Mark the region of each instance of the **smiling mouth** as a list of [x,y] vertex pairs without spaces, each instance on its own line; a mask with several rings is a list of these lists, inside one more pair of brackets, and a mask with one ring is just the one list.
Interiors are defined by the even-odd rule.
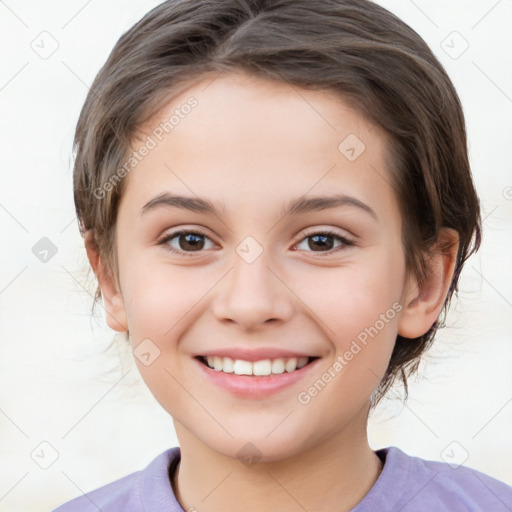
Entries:
[[264,359],[252,362],[241,359],[233,359],[229,357],[205,356],[197,356],[197,359],[203,364],[213,370],[224,373],[237,375],[256,376],[262,376],[277,375],[285,373],[291,373],[300,370],[318,358],[319,357],[296,357],[286,358]]

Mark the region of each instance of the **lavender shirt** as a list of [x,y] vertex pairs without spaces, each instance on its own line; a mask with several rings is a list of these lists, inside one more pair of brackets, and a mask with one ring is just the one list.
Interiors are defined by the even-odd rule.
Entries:
[[[407,455],[395,446],[375,451],[384,463],[383,470],[375,484],[363,499],[351,512],[512,512],[512,487],[475,470],[461,466],[455,469],[445,463],[429,461]],[[133,473],[64,504],[52,512],[184,512],[174,495],[169,476],[173,474],[180,457],[180,447],[174,447],[157,456],[144,470]]]

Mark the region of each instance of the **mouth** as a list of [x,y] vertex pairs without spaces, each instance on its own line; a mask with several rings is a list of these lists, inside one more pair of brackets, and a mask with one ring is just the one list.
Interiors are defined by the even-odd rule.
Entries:
[[302,387],[306,387],[305,383],[317,370],[322,363],[322,357],[287,352],[268,347],[257,351],[253,350],[232,349],[227,353],[227,349],[194,356],[193,359],[200,373],[207,382],[237,398],[245,400],[256,400],[267,399],[280,393],[284,393],[286,389],[293,389],[298,390],[299,382],[303,382]]
[[234,359],[229,357],[211,356],[206,356],[200,355],[195,358],[205,366],[217,372],[241,376],[262,377],[267,377],[273,375],[277,375],[296,372],[309,365],[319,358],[314,356],[308,357],[268,358],[255,361],[249,361],[242,359]]

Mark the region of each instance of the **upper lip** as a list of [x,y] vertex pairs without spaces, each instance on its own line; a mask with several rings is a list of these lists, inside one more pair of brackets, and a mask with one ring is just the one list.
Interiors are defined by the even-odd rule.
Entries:
[[250,348],[239,348],[211,349],[196,355],[198,356],[213,357],[228,357],[234,360],[239,359],[252,362],[268,359],[280,359],[307,357],[319,357],[309,353],[305,353],[289,350],[285,350],[274,347],[264,348],[266,347],[248,349]]

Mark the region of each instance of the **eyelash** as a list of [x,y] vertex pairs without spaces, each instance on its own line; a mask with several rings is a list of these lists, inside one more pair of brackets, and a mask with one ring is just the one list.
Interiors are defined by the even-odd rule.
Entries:
[[[160,241],[158,245],[167,245],[167,249],[171,252],[182,255],[191,256],[200,251],[193,251],[189,252],[172,248],[168,243],[175,238],[179,237],[181,235],[190,234],[209,239],[207,235],[198,231],[184,229],[169,234]],[[320,231],[314,232],[303,237],[297,244],[309,238],[319,235],[331,236],[340,241],[343,245],[328,251],[323,251],[323,253],[329,255],[341,250],[345,247],[355,246],[354,242],[342,236],[335,231],[327,229]],[[305,251],[308,252],[316,252],[314,251]]]

